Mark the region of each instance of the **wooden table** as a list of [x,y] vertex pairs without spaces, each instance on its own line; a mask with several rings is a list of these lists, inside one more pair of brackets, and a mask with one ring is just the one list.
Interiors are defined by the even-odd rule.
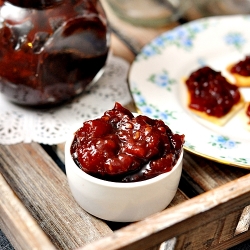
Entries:
[[[226,249],[250,238],[249,226],[250,184],[249,170],[234,167],[217,163],[185,151],[182,177],[177,194],[168,208],[162,212],[142,221],[128,225],[119,223],[111,223],[100,220],[90,215],[78,206],[72,197],[69,189],[64,171],[63,145],[56,145],[52,147],[33,142],[28,144],[21,143],[13,145],[0,145],[0,226],[2,230],[16,249],[80,249],[84,250],[97,249],[159,249],[162,242],[171,239],[176,242],[175,249]],[[131,63],[142,46],[161,33],[180,24],[175,23],[159,28],[145,28],[133,26],[118,19],[112,12],[103,0],[103,4],[111,24],[112,30],[111,48],[114,54],[123,58]],[[186,14],[187,21],[201,17],[195,9],[191,8]],[[129,107],[133,112],[134,108],[132,103]]]

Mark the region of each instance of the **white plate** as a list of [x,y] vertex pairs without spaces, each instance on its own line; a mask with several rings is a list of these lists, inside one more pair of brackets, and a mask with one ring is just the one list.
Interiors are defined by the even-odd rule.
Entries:
[[[190,113],[186,104],[186,90],[182,79],[190,75],[191,72],[205,65],[223,73],[226,77],[230,77],[225,70],[229,64],[244,58],[246,54],[250,54],[250,15],[244,16],[235,16],[211,17],[190,22],[165,33],[161,35],[145,46],[136,58],[131,67],[129,77],[129,83],[133,98],[139,110],[144,114],[154,118],[161,119],[176,133],[185,134],[185,149],[202,156],[219,162],[241,167],[246,168],[250,168],[250,132],[246,128],[246,120],[242,119],[243,115],[243,109],[223,127],[220,127],[205,121]],[[242,88],[241,91],[246,101],[250,101],[250,88]]]

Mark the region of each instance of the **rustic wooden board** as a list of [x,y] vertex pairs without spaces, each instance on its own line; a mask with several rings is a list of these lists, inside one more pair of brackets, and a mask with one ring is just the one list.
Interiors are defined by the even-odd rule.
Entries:
[[[93,217],[82,210],[76,203],[70,193],[65,175],[39,144],[32,143],[7,146],[0,145],[0,190],[1,194],[0,201],[0,226],[17,249],[77,249],[110,249],[158,249],[161,243],[167,239],[176,238],[176,249],[226,249],[243,241],[250,238],[249,225],[249,203],[250,194],[249,184],[250,180],[249,171],[217,163],[189,153],[185,153],[184,160],[182,180],[179,190],[170,205],[166,210],[140,222],[123,227],[113,233],[106,223]],[[117,18],[107,5],[105,0],[101,0],[106,10],[113,32],[111,36],[111,49],[114,54],[126,59],[130,64],[143,46],[160,34],[178,25],[178,23],[159,28],[136,27]],[[53,148],[63,163],[64,157],[64,143]],[[190,21],[201,16],[193,8],[186,14]]]
[[[242,209],[250,203],[250,191],[249,187],[250,175],[247,175],[213,190],[207,192],[173,207],[167,209],[160,213],[154,215],[149,218],[137,223],[132,224],[115,232],[114,234],[91,244],[81,248],[81,250],[98,250],[107,249],[111,250],[122,249],[145,249],[153,246],[173,237],[182,235],[196,229],[202,230],[202,228],[207,226],[211,228],[211,223],[214,223]],[[229,241],[226,240],[219,243],[227,247],[232,246],[232,240],[234,240],[234,244],[238,244],[237,239],[242,240],[243,237],[249,237],[249,232],[239,235]]]
[[[223,249],[226,247],[231,247],[249,238],[249,234],[248,230],[249,226],[249,207],[247,206],[211,222],[193,229],[175,238],[176,242],[176,249],[220,249],[219,246]],[[171,203],[169,207],[172,207],[183,202],[188,199],[185,193],[189,193],[188,187],[194,188],[197,194],[201,194],[235,180],[248,174],[249,170],[232,167],[211,161],[201,157],[192,154],[185,151],[184,158],[183,170],[185,173],[186,178],[189,185],[185,185],[182,190],[179,189],[174,199]],[[64,145],[59,145],[57,149],[60,155],[64,155]]]
[[[182,190],[179,189],[174,199],[169,206],[170,207],[174,206],[188,199],[189,187],[195,189],[196,193],[200,194],[237,179],[249,173],[249,170],[232,167],[211,161],[199,156],[194,155],[185,151],[184,158],[183,170],[187,179],[187,183],[184,187],[181,186]],[[205,246],[209,247],[215,247],[221,242],[227,242],[228,246],[235,244],[234,237],[236,230],[238,234],[248,231],[250,220],[248,214],[248,207],[245,209],[241,209],[218,220],[219,221],[214,221],[197,229],[191,230],[187,233],[176,238],[176,243],[177,249],[198,249]],[[64,161],[64,145],[59,145],[57,148],[57,154],[62,156],[62,161]],[[198,234],[200,238],[196,238]]]
[[218,163],[211,161],[200,156],[195,155],[191,153],[185,152],[185,156],[184,161],[183,170],[188,176],[191,181],[192,179],[192,184],[194,188],[197,187],[196,190],[199,193],[214,189],[220,186],[243,176],[250,173],[250,170],[244,169],[239,168]]
[[[65,175],[46,153],[40,145],[35,143],[29,144],[19,144],[7,146],[0,145],[0,171],[3,176],[11,188],[37,222],[42,229],[48,236],[53,244],[60,249],[74,249],[96,240],[104,236],[112,233],[111,229],[102,221],[90,215],[79,207],[71,195]],[[17,228],[23,226],[22,222],[15,221],[15,217],[10,217],[11,223]],[[1,202],[10,201],[6,192],[1,195]],[[14,230],[16,240],[19,241],[19,237],[22,237],[22,231],[19,236],[17,231]],[[0,208],[1,218],[6,213],[6,209]]]
[[12,243],[15,249],[25,249],[27,250],[32,249],[51,250],[55,250],[55,247],[41,229],[37,223],[27,210],[22,203],[14,193],[0,173],[0,194],[1,192],[0,201],[0,228],[3,228],[5,233]]

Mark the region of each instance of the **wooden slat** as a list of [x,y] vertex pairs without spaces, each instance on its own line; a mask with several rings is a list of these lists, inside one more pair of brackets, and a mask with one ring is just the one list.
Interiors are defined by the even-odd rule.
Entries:
[[191,230],[180,236],[175,246],[176,249],[184,249],[188,250],[193,249],[199,250],[200,249],[207,249],[212,246],[213,243],[217,243],[218,235],[220,231],[219,230],[221,229],[220,225],[221,219],[217,221],[214,221],[205,225],[203,225],[197,228],[198,229]]
[[[205,249],[213,250],[217,250],[228,249],[233,247],[245,241],[250,239],[250,231],[247,231],[247,232],[240,234],[228,240],[219,242],[215,242],[216,237],[211,239],[204,242],[205,243],[204,245],[200,245],[200,248],[197,244],[198,241],[199,243],[202,236],[200,234],[196,234],[196,238],[195,241],[189,242],[188,241],[184,243],[184,241],[181,242],[183,244],[177,243],[175,246],[175,250],[179,250],[183,249],[188,250],[194,250],[192,249],[199,250],[207,250]],[[186,233],[185,235],[181,235],[180,239],[182,236],[184,240],[187,238],[187,237]]]
[[209,191],[178,205],[170,208],[143,221],[131,225],[117,231],[112,235],[79,249],[84,250],[98,250],[107,249],[111,250],[120,249],[145,249],[145,246],[152,247],[167,239],[183,234],[189,231],[225,217],[230,214],[242,209],[250,203],[250,189],[249,187],[250,175],[247,175],[213,190]]
[[220,186],[243,176],[250,173],[250,171],[248,170],[230,166],[218,163],[211,161],[199,156],[189,153],[185,151],[185,155],[183,169],[188,175],[192,181],[194,186],[198,186],[197,192],[200,192],[200,190],[207,191],[211,190]]
[[[219,187],[224,184],[237,179],[249,173],[249,170],[232,167],[211,161],[201,157],[186,152],[184,160],[183,168],[185,172],[189,177],[191,184],[199,193],[208,191],[213,189]],[[248,229],[249,225],[249,220],[245,220],[248,218],[246,209],[242,209],[230,214],[222,219],[218,220],[214,225],[214,230],[208,229],[209,225],[190,232],[183,237],[178,239],[177,244],[184,246],[181,244],[187,244],[186,240],[188,240],[190,249],[194,248],[198,249],[204,245],[209,245],[205,243],[209,242],[213,247],[222,243],[222,242],[226,242],[234,244],[234,237],[237,229],[237,234],[244,232]],[[201,235],[200,231],[207,232],[207,235],[202,237],[197,238],[197,235]],[[201,238],[205,238],[205,242],[200,241]],[[211,237],[209,237],[209,233],[211,233]],[[193,242],[189,240],[193,238]],[[219,231],[219,234],[215,233]],[[179,240],[182,241],[180,244]],[[196,244],[195,246],[192,244]]]
[[218,250],[227,249],[237,245],[245,241],[250,239],[250,231],[248,231],[244,233],[236,236],[229,240],[224,242],[220,242],[217,246],[213,246],[212,250]]
[[[199,156],[194,155],[186,152],[184,162],[183,168],[186,174],[188,174],[190,180],[192,180],[192,184],[194,187],[198,187],[197,192],[200,192],[201,189],[205,192],[211,190],[220,186],[243,176],[250,173],[250,171],[248,170],[222,164],[211,161]],[[238,223],[242,226],[238,226],[238,234],[247,230],[250,220],[245,218],[249,218],[248,213],[245,209]]]
[[37,223],[14,193],[0,173],[0,219],[0,227],[10,240],[12,244],[16,250],[20,249],[27,250],[37,249],[44,250],[54,250],[56,249],[48,238],[38,225]]
[[241,210],[237,210],[237,211],[213,221],[204,225],[199,226],[199,227],[189,231],[179,237],[176,244],[176,249],[183,249],[190,250],[194,249],[198,250],[211,249],[227,241],[227,247],[232,247],[235,243],[234,236],[234,232],[238,221],[241,214]]
[[[112,233],[111,229],[102,221],[93,217],[79,207],[71,195],[65,175],[46,153],[40,145],[35,143],[29,144],[19,144],[7,146],[0,145],[0,171],[12,189],[38,223],[41,228],[48,236],[54,245],[60,249],[73,249],[94,241],[106,235]],[[11,220],[16,229],[21,226],[19,221]],[[4,192],[1,196],[2,201],[8,200]],[[2,217],[4,211],[2,208],[0,212]],[[18,242],[18,231],[16,239]],[[22,241],[20,245],[24,244]]]

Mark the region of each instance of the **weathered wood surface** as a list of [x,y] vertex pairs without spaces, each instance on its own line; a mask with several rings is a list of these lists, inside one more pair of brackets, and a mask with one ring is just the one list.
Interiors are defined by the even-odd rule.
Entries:
[[0,175],[0,194],[1,192],[0,201],[0,209],[1,213],[0,220],[0,228],[5,228],[5,232],[8,237],[11,241],[13,246],[17,249],[32,250],[32,249],[51,250],[55,250],[55,247],[44,233],[35,220],[30,214],[9,186],[1,174]]
[[187,175],[194,188],[199,193],[207,191],[218,187],[229,182],[237,179],[249,173],[250,173],[250,170],[244,169],[239,168],[218,163],[208,160],[200,156],[194,155],[190,153],[186,153],[185,157],[185,161],[183,169],[185,175]]
[[[207,192],[173,207],[169,208],[158,214],[156,214],[140,222],[132,224],[115,232],[112,235],[79,249],[84,250],[98,250],[107,249],[111,250],[122,249],[146,249],[173,237],[179,236],[192,230],[217,222],[221,220],[226,216],[242,209],[250,203],[250,189],[249,187],[250,175],[246,175],[234,181],[228,183],[220,187]],[[185,248],[179,248],[182,249],[207,249],[205,244],[201,248],[198,241],[203,241],[202,234],[198,234],[196,238],[195,242],[185,242]],[[217,243],[224,245],[224,247],[228,247],[231,245],[225,243],[228,241],[222,237],[217,237]],[[208,238],[207,244],[210,244],[210,249],[214,249],[218,244],[213,245],[213,240],[211,243]],[[248,232],[242,235],[248,238],[250,233]],[[208,232],[203,232],[206,237]],[[216,234],[220,234],[219,230]]]
[[[42,229],[48,236],[53,244],[59,249],[74,249],[96,240],[112,232],[108,226],[102,221],[91,216],[79,207],[71,195],[65,175],[46,153],[40,145],[35,143],[29,144],[19,144],[7,146],[0,144],[0,172],[6,180],[13,191],[36,221]],[[15,221],[15,215],[9,215],[9,218],[16,227],[22,226],[19,221]],[[15,229],[11,238],[17,240],[18,237],[22,237],[22,231],[18,233]],[[8,196],[1,193],[1,202],[9,201]],[[1,218],[5,218],[6,209],[1,208],[0,212]],[[12,211],[19,210],[18,204],[12,204],[14,208],[9,207]],[[2,231],[7,232],[4,226]]]
[[[80,208],[73,199],[70,193],[65,175],[48,155],[41,146],[36,143],[6,146],[0,145],[0,226],[16,249],[80,249],[84,250],[93,249],[158,249],[160,244],[167,239],[176,238],[176,249],[226,249],[250,238],[249,226],[250,182],[249,170],[241,169],[213,162],[185,151],[182,177],[179,189],[174,199],[166,210],[143,221],[129,225],[112,233],[111,229],[102,221],[89,215]],[[137,27],[119,20],[109,9],[104,0],[102,0],[113,30],[111,38],[111,49],[115,55],[122,57],[132,64],[135,56],[144,45],[163,32],[175,27],[179,23],[173,23],[160,28]],[[64,157],[64,144],[55,146],[55,151],[63,163]],[[200,17],[196,10],[192,8],[187,14],[188,21]],[[133,111],[134,107],[128,107]]]
[[[231,213],[227,214],[226,213],[218,219],[214,219],[210,222],[188,231],[176,238],[176,249],[214,249],[219,246],[223,249],[234,246],[235,245],[250,237],[248,230],[249,226],[249,207],[244,208],[244,206]],[[189,188],[194,190],[195,194],[198,195],[222,186],[248,174],[249,170],[232,167],[211,161],[199,156],[194,155],[185,151],[183,166],[183,174],[182,178],[186,178],[186,185],[179,187],[183,190],[179,189],[174,199],[168,207],[172,207],[183,202],[188,199],[188,196],[190,192]],[[63,157],[61,161],[64,161],[64,144],[58,146],[57,153]],[[194,216],[191,220],[197,220]],[[192,199],[193,203],[197,201]],[[175,206],[175,210],[179,209]],[[235,235],[239,235],[236,238]]]

